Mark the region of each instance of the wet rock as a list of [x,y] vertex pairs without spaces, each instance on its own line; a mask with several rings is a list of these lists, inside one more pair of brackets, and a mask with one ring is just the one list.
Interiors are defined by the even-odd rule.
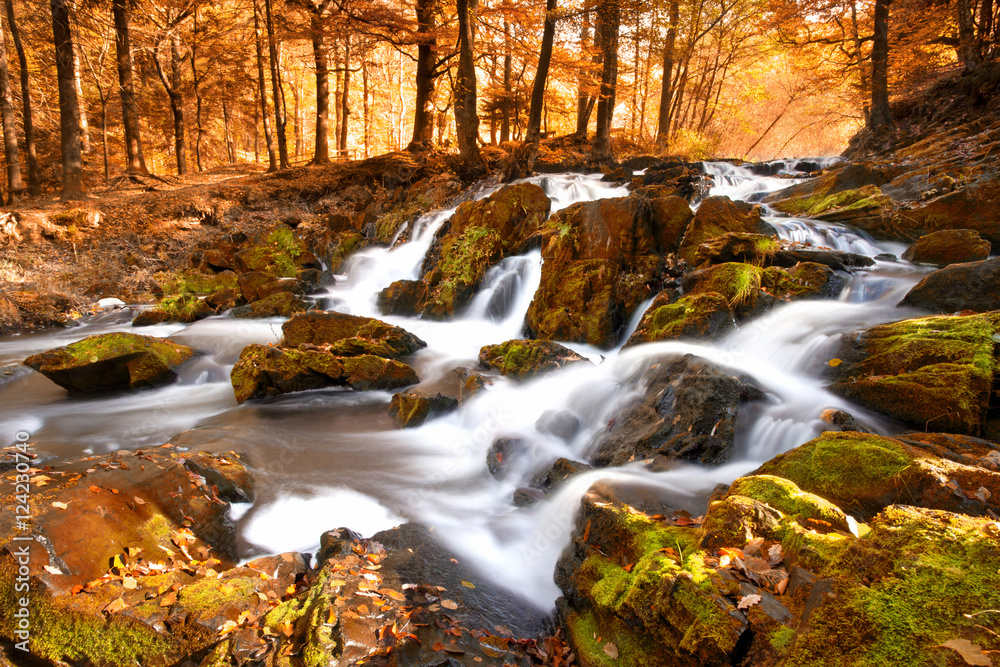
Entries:
[[505,257],[523,252],[528,239],[547,217],[551,202],[538,185],[522,183],[504,187],[483,200],[463,202],[452,217],[438,231],[422,267],[423,277],[416,286],[412,281],[392,284],[378,296],[382,312],[411,315],[422,314],[425,318],[442,319],[450,318],[470,302],[487,270]]
[[690,209],[681,198],[650,202],[637,196],[580,203],[558,212],[549,219],[534,238],[542,250],[543,261],[541,282],[526,315],[525,327],[530,336],[543,339],[583,342],[604,348],[617,346],[635,308],[646,298],[660,289],[668,275],[668,266],[664,255],[674,249],[690,215]]
[[676,291],[666,290],[659,294],[647,310],[636,330],[625,343],[625,347],[651,342],[686,338],[704,340],[715,340],[734,330],[736,326],[733,313],[726,298],[717,293],[710,292],[677,298]]
[[319,565],[333,558],[342,558],[350,555],[356,543],[363,539],[361,535],[347,528],[342,527],[324,532],[320,539],[320,549],[315,556]]
[[699,245],[692,260],[694,266],[702,268],[715,264],[731,262],[741,262],[764,266],[771,264],[770,259],[781,247],[779,242],[776,238],[762,234],[746,232],[728,232],[718,236],[710,238]]
[[647,372],[645,396],[619,411],[604,434],[597,437],[592,461],[599,466],[614,466],[637,460],[651,460],[663,463],[673,460],[694,461],[709,465],[719,465],[731,457],[737,415],[745,395],[744,382],[719,370],[707,363],[688,355],[677,359],[656,362]]
[[[887,212],[892,210],[892,201],[874,185],[868,185],[857,189],[839,191],[835,193],[821,194],[774,202],[772,206],[782,212],[801,217],[808,217],[835,223],[851,225],[884,237],[886,225]],[[765,203],[770,198],[766,196]]]
[[152,308],[138,312],[132,322],[132,327],[140,327],[157,325],[171,321],[171,315],[163,310],[158,308]]
[[181,460],[184,466],[191,472],[202,477],[216,495],[225,502],[236,503],[247,503],[255,500],[255,480],[251,471],[236,454],[211,455],[200,451]]
[[243,303],[241,295],[237,289],[229,288],[225,288],[217,291],[206,297],[205,302],[217,313],[221,313]]
[[512,461],[524,453],[527,446],[523,438],[511,437],[495,439],[487,453],[487,469],[494,478],[502,480],[507,477],[511,469]]
[[706,241],[729,232],[737,232],[759,234],[767,236],[776,236],[776,230],[761,218],[760,207],[744,202],[734,201],[724,196],[708,197],[701,202],[695,215],[685,233],[678,252],[681,257],[690,263],[694,262],[699,246]]
[[862,426],[851,414],[843,410],[837,409],[826,409],[820,414],[820,419],[832,427],[828,431],[851,431],[865,433],[871,432]]
[[1000,473],[978,465],[970,465],[936,455],[914,440],[908,443],[901,439],[851,432],[829,432],[764,464],[753,474],[780,477],[795,483],[803,491],[825,498],[848,512],[870,517],[889,506],[898,503],[977,516],[989,516],[1000,508],[994,499],[1000,491]]
[[389,409],[389,414],[400,428],[418,427],[429,419],[455,410],[459,406],[456,398],[439,393],[432,395],[415,392],[393,394]]
[[344,387],[359,391],[396,389],[415,384],[419,381],[415,371],[409,366],[401,362],[371,355],[341,357],[324,352],[289,349],[255,344],[245,347],[231,373],[231,378],[237,401],[241,403],[252,398],[265,398],[291,392],[333,387]]
[[282,325],[283,345],[289,347],[318,346],[333,354],[341,356],[355,356],[363,354],[370,354],[393,359],[410,355],[427,346],[425,342],[401,328],[373,318],[350,315],[336,312],[312,311],[292,317]]
[[572,460],[563,457],[558,459],[546,470],[541,473],[534,481],[548,498],[555,493],[574,477],[575,477],[594,468],[586,463]]
[[980,261],[989,258],[991,244],[980,237],[979,233],[973,230],[942,230],[922,236],[902,254],[902,259],[917,263],[935,265],[939,267],[955,264]]
[[479,362],[482,367],[495,370],[506,376],[521,380],[530,379],[542,373],[558,369],[570,364],[587,361],[584,357],[565,347],[551,341],[541,340],[512,340],[500,344],[483,346],[480,351]]
[[[656,196],[673,196],[682,198],[688,201],[692,201],[703,196],[708,190],[710,184],[700,169],[695,165],[691,165],[672,160],[647,166],[644,174],[633,179],[630,187],[637,192],[655,192]],[[629,165],[633,169],[644,168],[637,165]]]
[[246,303],[252,303],[281,292],[287,291],[302,295],[302,291],[298,280],[294,278],[278,278],[268,274],[256,271],[240,274],[238,280],[239,290]]
[[460,392],[460,401],[464,402],[481,393],[490,383],[489,379],[477,372],[473,371],[469,371],[465,373]]
[[875,259],[861,254],[839,251],[798,248],[781,249],[772,255],[766,264],[780,267],[789,268],[800,262],[822,264],[835,271],[850,271],[855,268],[875,266]]
[[24,363],[70,392],[86,392],[119,389],[137,389],[173,383],[177,378],[177,370],[195,354],[191,348],[165,340],[128,333],[111,333],[92,336],[67,346],[56,348],[27,358]]
[[975,230],[984,239],[996,247],[1000,244],[1000,180],[993,178],[986,178],[970,186],[941,194],[902,212],[906,220],[907,228],[913,236],[943,229]]
[[1000,314],[988,313],[983,315],[926,317],[880,325],[844,338],[838,356],[843,362],[831,369],[831,391],[871,409],[901,420],[918,428],[978,436],[993,418],[988,415],[993,402],[991,395],[996,365],[994,337],[1000,329]]
[[535,423],[535,427],[540,433],[552,435],[568,443],[572,441],[583,426],[579,418],[567,411],[546,410]]
[[132,326],[139,327],[159,324],[165,322],[172,322],[191,323],[211,316],[214,312],[212,307],[203,300],[193,294],[185,293],[178,296],[163,298],[155,308],[141,311],[132,321]]
[[306,309],[306,304],[301,297],[291,292],[281,291],[249,304],[235,307],[230,311],[230,315],[235,318],[257,318],[280,317],[290,317],[297,313],[302,312]]
[[912,288],[898,305],[902,307],[913,307],[938,313],[952,313],[962,311],[986,312],[1000,309],[1000,258],[991,258],[984,261],[950,265],[931,273]]
[[318,261],[292,229],[284,224],[279,224],[256,235],[243,244],[243,248],[235,252],[235,268],[242,272],[261,272],[277,277],[287,277],[294,278],[300,268],[323,268]]
[[[803,215],[831,197],[846,191],[854,191],[867,186],[876,188],[887,183],[900,173],[899,168],[853,163],[831,168],[820,176],[769,194],[764,200],[778,210],[794,215]],[[824,211],[831,206],[820,206]]]
[[821,166],[818,162],[806,161],[799,161],[794,166],[794,170],[805,173],[811,173],[819,171],[823,168]]

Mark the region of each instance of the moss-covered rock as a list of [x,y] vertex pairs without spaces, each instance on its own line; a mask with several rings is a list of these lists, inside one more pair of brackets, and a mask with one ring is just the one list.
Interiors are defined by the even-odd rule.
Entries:
[[389,414],[400,428],[418,427],[431,418],[452,411],[458,407],[458,401],[453,397],[439,393],[433,395],[416,392],[394,393],[389,408]]
[[913,307],[937,313],[951,313],[963,311],[988,312],[1000,309],[1000,258],[993,258],[982,261],[949,265],[928,275],[910,290],[898,305],[905,307]]
[[292,392],[332,387],[343,387],[361,391],[395,389],[415,384],[419,381],[414,369],[401,362],[367,354],[351,357],[344,357],[321,351],[289,349],[255,344],[245,347],[231,373],[231,379],[237,401],[241,403],[252,398],[265,398]]
[[277,293],[287,291],[300,294],[302,292],[299,281],[295,278],[279,278],[256,270],[238,275],[238,286],[243,300],[247,303],[252,303]]
[[778,201],[773,204],[774,209],[790,215],[843,222],[847,222],[858,217],[879,216],[882,209],[892,205],[890,198],[882,194],[877,186],[868,185],[857,189],[840,191],[832,194],[817,194]]
[[959,229],[974,230],[995,247],[1000,243],[1000,180],[993,178],[986,178],[967,187],[960,188],[932,199],[920,205],[902,212],[901,221],[910,238],[942,229]]
[[294,277],[299,269],[305,267],[320,268],[316,258],[309,252],[304,243],[287,225],[280,224],[262,232],[247,242],[243,248],[235,253],[236,264],[241,272],[257,271],[279,277]]
[[677,298],[675,293],[665,290],[659,294],[647,310],[636,330],[625,343],[625,347],[650,342],[687,338],[705,340],[713,340],[721,337],[735,329],[735,322],[732,310],[727,300],[719,294],[710,292]]
[[23,363],[44,375],[57,384],[71,392],[83,392],[119,389],[138,389],[172,383],[177,379],[177,370],[194,355],[194,350],[186,346],[156,338],[128,333],[111,333],[91,336],[75,343],[31,356]]
[[190,293],[185,293],[177,296],[167,297],[161,300],[156,307],[142,311],[133,319],[132,326],[139,327],[153,325],[165,322],[173,322],[190,323],[211,316],[215,311],[206,301]]
[[977,515],[986,515],[995,511],[993,497],[1000,489],[1000,472],[942,457],[920,446],[918,442],[851,432],[829,432],[764,464],[756,471],[755,475],[770,475],[792,481],[802,490],[822,497],[849,511],[871,516],[892,503],[900,503]]
[[713,196],[702,201],[681,242],[678,254],[690,264],[695,262],[699,246],[706,241],[730,232],[737,232],[776,236],[777,232],[770,224],[762,220],[760,207],[746,202],[732,200],[724,196]]
[[154,280],[165,297],[176,296],[188,294],[204,296],[224,288],[236,288],[238,276],[235,272],[227,270],[217,273],[188,269],[155,274]]
[[834,529],[849,532],[850,526],[844,513],[837,505],[817,495],[803,491],[793,482],[787,479],[771,475],[753,475],[737,479],[729,488],[729,495],[744,496],[765,503],[805,526],[808,521],[822,522]]
[[290,317],[306,310],[308,304],[298,295],[288,291],[281,291],[272,294],[255,302],[233,308],[230,313],[231,317],[242,318]]
[[709,239],[699,245],[694,255],[693,262],[695,266],[701,267],[730,262],[743,262],[761,266],[771,265],[771,259],[781,248],[781,244],[776,238],[762,234],[746,232],[729,232]]
[[903,252],[902,258],[915,263],[930,264],[941,267],[953,264],[980,261],[989,258],[991,243],[983,239],[976,230],[941,230],[922,236]]
[[548,215],[550,203],[543,190],[535,184],[522,183],[502,188],[485,199],[463,202],[452,217],[440,228],[422,266],[420,285],[409,285],[414,281],[400,281],[411,287],[407,290],[395,282],[379,295],[379,305],[383,312],[422,316],[435,319],[448,319],[470,302],[487,270],[505,257],[523,252],[530,236],[537,230]]
[[839,356],[844,361],[832,369],[830,390],[874,410],[902,420],[921,429],[931,429],[978,436],[983,430],[991,404],[991,391],[996,371],[995,335],[1000,331],[1000,313],[987,313],[973,316],[943,316],[912,319],[877,326],[844,339]]
[[[831,196],[847,191],[854,191],[867,187],[879,187],[888,183],[903,171],[899,168],[860,163],[851,163],[829,169],[820,176],[772,193],[763,200],[775,207],[795,205],[794,214],[799,214]],[[811,200],[814,203],[806,208],[805,204]]]
[[539,340],[511,340],[500,344],[483,346],[480,351],[479,362],[483,368],[492,369],[519,380],[527,380],[545,372],[564,367],[568,364],[583,362],[587,360],[569,349],[551,341]]
[[388,324],[378,319],[324,311],[311,311],[293,317],[282,325],[283,339],[282,344],[287,347],[310,349],[316,347],[339,356],[354,356],[369,354],[393,359],[410,355],[426,346],[425,342],[400,327]]

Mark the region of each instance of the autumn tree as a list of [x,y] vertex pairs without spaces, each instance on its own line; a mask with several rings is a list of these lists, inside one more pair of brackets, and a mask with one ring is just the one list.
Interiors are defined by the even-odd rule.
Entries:
[[74,63],[73,38],[70,23],[68,0],[50,0],[59,98],[62,165],[62,191],[61,195],[63,199],[80,199],[86,194],[83,175],[82,140],[80,124],[80,109],[76,86],[76,75]]

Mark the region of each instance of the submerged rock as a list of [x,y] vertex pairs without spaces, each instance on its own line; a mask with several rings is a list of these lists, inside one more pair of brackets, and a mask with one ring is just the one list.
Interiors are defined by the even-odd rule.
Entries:
[[880,325],[844,338],[838,355],[843,362],[831,369],[830,391],[859,403],[868,408],[904,421],[916,427],[973,435],[993,431],[995,419],[989,417],[996,364],[994,336],[1000,331],[1000,312],[971,316],[943,316],[920,318]]
[[688,355],[677,359],[656,362],[646,373],[646,391],[642,398],[618,411],[605,433],[598,436],[594,445],[593,462],[599,466],[615,466],[638,460],[648,460],[657,465],[674,460],[693,461],[708,465],[716,465],[726,462],[732,454],[736,421],[741,405],[756,394],[744,381],[725,373],[708,363]]
[[986,312],[1000,309],[1000,257],[982,261],[951,265],[931,273],[910,290],[898,305],[904,307],[913,307],[939,313],[952,313],[962,311]]
[[371,354],[392,359],[410,355],[426,346],[425,342],[403,329],[374,318],[357,316],[335,312],[312,311],[294,316],[282,325],[283,339],[282,344],[287,347],[308,349],[313,345],[338,356],[355,356],[363,354]]
[[942,230],[922,236],[902,253],[902,259],[916,263],[931,264],[942,267],[947,265],[980,261],[989,258],[991,243],[985,240],[975,230]]
[[479,362],[483,368],[492,369],[518,380],[527,380],[545,372],[561,368],[568,364],[588,361],[584,357],[563,346],[551,341],[539,340],[511,340],[500,344],[483,346],[480,351]]
[[456,398],[439,393],[432,395],[415,392],[393,394],[389,409],[389,414],[400,428],[418,427],[429,419],[455,410],[459,406]]
[[286,393],[330,387],[344,387],[360,391],[396,389],[418,383],[419,379],[411,367],[401,362],[368,354],[350,357],[338,356],[324,352],[282,348],[256,344],[245,347],[230,375],[237,401],[241,403],[249,399],[271,397]]
[[120,389],[139,389],[173,383],[177,378],[177,370],[196,353],[189,347],[161,339],[129,333],[110,333],[92,336],[66,346],[53,349],[27,358],[24,363],[70,392],[87,392]]

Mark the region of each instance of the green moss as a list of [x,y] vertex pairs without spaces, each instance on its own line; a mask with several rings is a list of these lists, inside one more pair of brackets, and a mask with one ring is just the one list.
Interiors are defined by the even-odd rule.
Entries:
[[333,273],[338,273],[343,265],[344,261],[351,255],[363,247],[365,243],[365,239],[361,234],[355,233],[349,233],[342,236],[335,251],[329,256],[329,270]]
[[216,274],[203,273],[192,269],[187,270],[159,273],[155,275],[154,279],[162,290],[165,296],[175,296],[188,294],[199,295],[209,295],[221,289],[236,289],[238,285],[237,275],[231,271],[226,271]]
[[480,349],[479,362],[482,367],[494,369],[505,375],[522,380],[530,379],[541,373],[559,368],[569,363],[584,361],[582,357],[571,350],[551,341],[510,340],[496,345],[487,345]]
[[840,209],[848,211],[878,208],[891,204],[891,200],[886,196],[882,194],[878,187],[871,185],[867,185],[857,189],[840,191],[833,194],[827,194],[827,189],[822,189],[809,196],[793,198],[775,203],[774,207],[782,212],[803,217],[814,217],[831,211]]
[[167,315],[169,319],[181,322],[191,322],[211,313],[211,308],[203,301],[192,294],[188,293],[165,298],[158,304],[158,309]]
[[751,301],[760,289],[763,273],[762,269],[754,265],[738,262],[728,262],[707,269],[704,276],[689,293],[693,294],[702,294],[714,292],[723,296],[731,306]]
[[802,491],[794,482],[771,475],[755,475],[737,479],[730,487],[729,493],[733,495],[742,495],[767,504],[783,513],[801,522],[810,519],[823,521],[840,530],[849,530],[844,513],[834,504],[816,495]]
[[912,457],[897,441],[875,435],[849,432],[827,432],[817,438],[766,463],[755,472],[759,475],[771,475],[791,480],[800,488],[828,499],[850,499],[877,496],[895,487],[894,479],[903,474],[912,463]]
[[796,631],[792,628],[782,625],[777,628],[768,635],[768,640],[770,644],[779,655],[784,655],[792,644],[796,636]]

